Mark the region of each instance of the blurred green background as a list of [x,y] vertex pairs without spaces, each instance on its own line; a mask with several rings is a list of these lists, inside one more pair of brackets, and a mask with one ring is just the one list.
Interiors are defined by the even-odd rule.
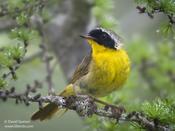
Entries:
[[[88,2],[92,3],[89,13],[92,15],[88,16],[86,10],[83,12],[81,3],[76,7],[87,17],[89,21],[78,16],[76,17],[69,15],[70,19],[78,19],[77,21],[81,20],[87,24],[85,28],[88,30],[98,25],[108,28],[112,28],[117,33],[124,38],[124,47],[128,52],[131,59],[132,67],[131,73],[129,79],[122,89],[108,96],[104,99],[114,103],[119,102],[119,105],[126,107],[127,111],[141,110],[146,111],[154,109],[148,108],[142,104],[146,101],[151,102],[158,98],[163,99],[174,99],[175,83],[175,52],[174,54],[175,46],[174,41],[175,37],[172,33],[170,37],[162,34],[161,31],[164,25],[168,23],[166,16],[162,14],[157,14],[152,20],[145,14],[139,14],[136,8],[137,5],[134,0],[129,1],[129,0],[94,0]],[[39,108],[37,104],[32,104],[28,107],[22,104],[16,105],[14,100],[8,100],[8,102],[1,102],[1,106],[0,110],[1,114],[0,121],[0,131],[25,130],[29,130],[36,131],[41,130],[45,131],[48,130],[67,131],[100,130],[106,130],[110,131],[115,130],[141,130],[137,124],[125,123],[115,125],[113,122],[95,117],[89,119],[85,121],[74,112],[70,111],[59,119],[56,117],[48,121],[40,122],[38,121],[29,123],[35,126],[32,128],[26,129],[20,128],[4,128],[4,120],[29,120],[32,113]],[[59,63],[54,71],[53,78],[54,87],[56,91],[61,91],[66,85],[74,69],[77,64],[85,54],[81,54],[80,50],[89,52],[86,44],[84,48],[76,47],[79,54],[75,54],[75,57],[70,58],[68,53],[64,55],[66,51],[74,50],[73,48],[65,47],[67,50],[62,54],[58,54],[59,58],[56,57],[53,61],[58,60]],[[62,40],[57,41],[55,33],[59,33],[59,21],[64,21],[64,12],[61,16],[52,15],[65,11],[59,6],[62,5],[61,0],[50,0],[47,4],[47,9],[44,9],[43,17],[46,22],[46,32],[47,42],[49,46],[49,53],[55,57],[56,52],[53,48],[61,45]],[[18,91],[22,91],[26,86],[28,84],[32,84],[34,80],[43,81],[46,75],[45,66],[39,56],[22,64],[19,70],[16,71],[18,79],[16,80],[10,80],[7,87],[15,86]],[[64,39],[71,40],[76,44],[77,40],[82,44],[84,44],[77,33],[75,29],[77,28],[82,28],[83,25],[77,25],[75,24],[73,29],[68,29],[69,25],[62,26],[67,28],[66,37],[61,37]],[[38,44],[43,40],[37,35],[31,39],[25,58],[27,58],[40,51]],[[17,41],[12,39],[9,36],[10,32],[8,30],[0,29],[0,47],[11,45]],[[47,84],[44,83],[44,86],[41,91],[43,94],[47,94]],[[71,68],[67,62],[66,68],[62,66],[66,60],[72,62]],[[66,6],[65,16],[67,10],[75,8]],[[71,4],[79,2],[78,0],[73,0]],[[64,45],[68,44],[70,41],[63,41]],[[74,34],[76,38],[71,38],[75,30],[76,33]],[[58,26],[58,31],[53,25]],[[80,33],[86,33],[82,29]],[[66,23],[69,23],[69,19],[67,19]],[[50,42],[52,42],[52,47],[50,47]],[[60,51],[64,47],[60,46]],[[66,72],[68,67],[70,71]],[[62,61],[62,56],[65,59]],[[57,46],[53,44],[58,43]],[[79,60],[73,60],[77,58]]]

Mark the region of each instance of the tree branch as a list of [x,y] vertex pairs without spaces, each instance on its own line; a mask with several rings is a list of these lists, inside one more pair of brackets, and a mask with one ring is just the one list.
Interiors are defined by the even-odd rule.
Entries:
[[[100,106],[98,105],[99,103],[95,101],[94,100],[93,98],[88,96],[82,95],[75,96],[65,97],[51,95],[47,96],[41,96],[40,94],[33,96],[30,95],[29,92],[30,94],[32,88],[29,89],[31,90],[28,89],[24,92],[26,93],[18,94],[14,92],[16,91],[8,91],[8,94],[6,89],[6,91],[0,91],[0,99],[5,100],[7,100],[9,98],[23,101],[28,103],[27,105],[29,105],[29,103],[35,102],[39,103],[39,105],[42,105],[44,103],[54,103],[60,107],[65,108],[76,111],[80,116],[87,117],[94,115],[94,114],[99,116],[108,118],[113,119],[119,122],[134,122],[140,125],[145,129],[151,131],[170,131],[170,128],[166,125],[158,122],[153,119],[151,119],[142,113],[140,112],[136,112],[126,113],[123,109],[119,107],[115,107],[107,104],[103,106]],[[42,106],[40,106],[41,109]]]

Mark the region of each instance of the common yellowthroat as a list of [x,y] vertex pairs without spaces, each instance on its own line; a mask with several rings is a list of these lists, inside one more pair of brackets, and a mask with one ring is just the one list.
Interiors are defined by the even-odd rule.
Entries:
[[[94,97],[102,97],[107,95],[121,87],[125,82],[126,81],[130,71],[130,61],[128,56],[125,50],[123,48],[122,50],[122,45],[121,38],[113,32],[109,30],[102,28],[96,28],[92,30],[86,35],[84,36],[80,36],[85,39],[86,39],[91,48],[91,53],[83,59],[76,69],[70,83],[59,95],[65,97],[78,94],[83,94],[90,95]],[[50,119],[56,112],[61,113],[62,113],[62,109],[57,106],[57,105],[53,103],[49,103],[51,104],[48,104],[40,110],[34,113],[32,117],[31,116],[31,120],[41,120]]]

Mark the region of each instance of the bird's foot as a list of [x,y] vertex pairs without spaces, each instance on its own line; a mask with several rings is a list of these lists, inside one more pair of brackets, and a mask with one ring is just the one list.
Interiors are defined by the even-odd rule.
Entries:
[[110,110],[108,109],[122,113],[126,112],[124,107],[120,106],[115,106],[117,105],[110,104],[104,101],[98,99],[92,96],[90,96],[94,101],[94,102],[104,105],[104,109],[106,110]]

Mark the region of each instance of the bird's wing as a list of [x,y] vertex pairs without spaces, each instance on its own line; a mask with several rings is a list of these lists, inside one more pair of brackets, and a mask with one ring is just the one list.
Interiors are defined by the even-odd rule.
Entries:
[[85,57],[84,58],[80,64],[78,66],[75,71],[71,80],[71,82],[72,84],[76,82],[78,80],[83,76],[87,74],[89,69],[89,66],[91,62],[91,57],[92,59],[91,54],[90,52],[90,55],[89,55]]

